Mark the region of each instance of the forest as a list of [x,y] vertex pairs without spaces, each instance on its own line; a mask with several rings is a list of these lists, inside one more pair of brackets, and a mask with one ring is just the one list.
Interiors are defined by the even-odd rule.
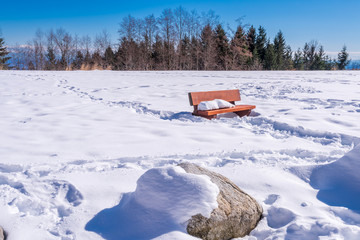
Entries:
[[322,45],[313,40],[305,43],[303,48],[293,51],[287,43],[283,32],[279,31],[273,39],[269,38],[265,28],[261,26],[255,29],[252,25],[242,23],[242,17],[237,20],[237,28],[233,29],[220,21],[220,17],[213,11],[199,14],[196,10],[189,11],[180,6],[175,9],[164,9],[159,17],[155,17],[153,13],[143,18],[136,18],[130,15],[123,18],[119,23],[117,42],[112,43],[110,35],[105,29],[94,37],[73,35],[63,28],[53,29],[47,31],[37,30],[34,37],[24,45],[6,46],[4,37],[0,36],[0,69],[35,70],[159,70],[344,70],[349,63],[349,56],[345,45],[340,51],[337,59],[332,59],[327,56]]

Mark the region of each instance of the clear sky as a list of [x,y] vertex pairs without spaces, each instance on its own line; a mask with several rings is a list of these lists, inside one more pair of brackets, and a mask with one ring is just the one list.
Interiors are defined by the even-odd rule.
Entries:
[[7,44],[12,46],[16,43],[23,44],[34,37],[35,31],[40,28],[44,31],[61,27],[72,33],[76,33],[80,36],[85,35],[94,36],[105,29],[110,33],[115,42],[118,37],[117,32],[121,19],[129,14],[135,17],[144,17],[150,14],[159,16],[163,9],[181,6],[188,10],[196,9],[200,13],[204,11],[212,10],[219,15],[223,23],[231,25],[235,28],[237,18],[244,17],[243,23],[248,23],[257,28],[262,25],[266,30],[271,40],[280,29],[294,51],[299,47],[303,48],[304,43],[313,40],[317,40],[329,54],[339,52],[345,43],[352,59],[360,59],[360,0],[224,0],[220,1],[212,0],[174,0],[170,1],[160,0],[130,0],[126,1],[116,0],[97,1],[71,0],[54,1],[20,0],[15,1],[5,0],[0,3],[1,12],[0,17],[0,28]]

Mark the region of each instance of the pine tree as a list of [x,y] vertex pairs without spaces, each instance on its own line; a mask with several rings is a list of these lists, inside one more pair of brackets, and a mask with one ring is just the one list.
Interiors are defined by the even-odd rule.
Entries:
[[180,59],[180,70],[190,70],[191,68],[191,43],[189,37],[186,35],[185,35],[182,40],[180,44]]
[[191,69],[194,70],[199,70],[200,68],[199,64],[200,52],[200,43],[198,39],[194,36],[192,36],[191,41],[191,61],[192,65]]
[[292,58],[293,53],[290,46],[288,44],[285,49],[284,58],[284,70],[289,70],[293,69],[293,65],[294,65]]
[[104,57],[105,67],[108,68],[113,68],[114,64],[114,53],[111,47],[109,46],[108,46],[105,51]]
[[46,56],[47,61],[46,62],[46,69],[49,70],[55,70],[56,68],[56,64],[57,66],[55,51],[53,47],[52,46],[48,46]]
[[270,43],[268,43],[266,47],[266,49],[264,61],[264,68],[267,70],[275,70],[276,68],[276,55],[274,47],[274,45]]
[[75,59],[72,64],[72,68],[75,70],[79,70],[81,67],[83,63],[84,59],[83,55],[81,51],[77,51],[75,58]]
[[229,46],[227,37],[225,32],[221,24],[218,24],[215,30],[215,56],[216,54],[215,66],[214,66],[216,70],[227,70],[227,66],[229,51]]
[[9,68],[9,64],[6,62],[11,58],[7,56],[9,53],[7,50],[6,46],[5,45],[4,39],[0,36],[0,70],[3,69],[7,69]]
[[293,62],[294,64],[294,68],[297,70],[304,70],[304,60],[302,50],[301,52],[300,47],[294,54],[294,58]]
[[266,32],[265,30],[261,25],[258,30],[259,33],[258,34],[256,37],[255,50],[256,55],[260,60],[262,62],[265,60],[266,46],[267,41]]
[[165,65],[164,50],[164,46],[162,38],[157,34],[155,37],[155,41],[152,48],[153,49],[151,57],[153,65],[152,69],[157,70],[165,70],[164,63]]
[[201,44],[200,70],[212,70],[215,64],[215,60],[214,56],[215,46],[214,34],[210,25],[206,25],[202,30],[200,38]]
[[247,42],[249,47],[249,51],[253,54],[255,49],[256,41],[256,29],[252,26],[251,26],[247,34]]
[[325,54],[323,46],[320,46],[319,51],[315,53],[314,61],[312,69],[315,70],[325,70]]
[[349,54],[347,53],[347,49],[345,45],[344,45],[341,51],[338,55],[338,63],[337,61],[338,69],[341,70],[345,70],[346,66],[348,65],[350,61],[348,60]]
[[249,69],[251,64],[252,53],[249,49],[249,42],[247,37],[244,32],[243,28],[239,25],[231,42],[231,52],[232,64],[231,68],[234,70],[240,70]]
[[97,51],[95,51],[92,56],[92,64],[90,64],[94,67],[92,68],[98,69],[100,68],[101,69],[103,65],[103,60],[99,52]]
[[279,31],[276,36],[274,40],[275,61],[275,64],[274,69],[279,70],[284,70],[285,68],[284,63],[285,65],[285,51],[286,45],[284,37],[281,31]]

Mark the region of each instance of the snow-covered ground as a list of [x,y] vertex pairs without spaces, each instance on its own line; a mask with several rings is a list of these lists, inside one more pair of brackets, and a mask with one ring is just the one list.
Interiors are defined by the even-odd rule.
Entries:
[[[0,224],[9,234],[9,240],[36,239],[104,239],[119,239],[121,230],[139,233],[138,238],[179,239],[191,239],[182,227],[163,224],[167,217],[140,211],[147,206],[160,207],[152,199],[151,191],[159,191],[146,185],[142,176],[136,191],[138,179],[149,169],[156,168],[150,177],[162,178],[155,172],[168,171],[177,176],[182,176],[174,165],[185,161],[195,163],[226,176],[257,200],[264,208],[264,217],[254,231],[243,239],[360,239],[360,145],[356,147],[360,142],[360,71],[306,72],[113,72],[109,71],[67,72],[0,71]],[[243,104],[253,104],[257,107],[249,117],[239,118],[232,114],[224,115],[213,121],[192,116],[187,93],[193,91],[219,90],[240,89]],[[171,200],[179,211],[169,210],[171,216],[182,220],[186,214],[178,196]],[[185,195],[198,196],[189,189],[176,191]],[[166,193],[172,192],[170,183],[160,188]],[[133,224],[140,221],[144,224]]]

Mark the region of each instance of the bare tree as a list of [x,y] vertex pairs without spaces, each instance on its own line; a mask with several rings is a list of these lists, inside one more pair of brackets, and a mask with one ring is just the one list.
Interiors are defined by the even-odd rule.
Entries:
[[144,37],[148,40],[150,51],[152,46],[155,41],[155,37],[158,30],[157,22],[155,17],[153,14],[146,17],[145,16],[144,27]]
[[35,34],[35,37],[32,42],[33,46],[34,58],[34,65],[36,70],[43,70],[45,67],[45,37],[43,32],[39,29],[38,29]]
[[187,35],[188,35],[190,39],[194,37],[197,38],[200,36],[201,30],[200,17],[196,10],[192,10],[188,15],[187,21],[186,22],[187,26],[186,31],[187,29]]
[[53,33],[54,41],[56,45],[60,52],[61,57],[60,60],[60,66],[62,69],[66,69],[69,65],[71,62],[73,56],[71,50],[73,49],[74,45],[72,37],[69,33],[62,28],[59,28]]
[[201,70],[211,70],[214,68],[215,64],[215,44],[214,33],[210,25],[206,25],[203,29],[201,35]]
[[181,68],[181,66],[183,66],[182,62],[182,58],[186,55],[184,52],[187,47],[186,46],[182,46],[182,43],[186,45],[189,41],[188,37],[184,42],[183,40],[185,34],[186,36],[186,28],[187,26],[186,21],[188,20],[188,16],[189,14],[184,8],[180,6],[180,7],[176,8],[174,12],[174,16],[175,38],[175,44],[177,49],[178,59],[177,68]]
[[137,22],[136,18],[135,18],[130,15],[127,15],[129,16],[123,18],[120,24],[120,27],[118,31],[120,36],[120,41],[122,38],[126,38],[128,41],[135,40],[136,38],[137,29],[136,28]]
[[207,11],[209,12],[202,12],[202,27],[204,27],[208,25],[212,28],[210,29],[215,29],[217,25],[221,24],[220,23],[220,19],[219,15],[215,14],[216,13],[212,10]]
[[106,49],[110,46],[111,46],[111,37],[109,33],[105,30],[103,30],[100,34],[96,35],[94,42],[94,46],[95,52],[98,52],[102,57],[104,54]]
[[167,69],[172,69],[173,65],[174,51],[174,38],[175,34],[174,23],[174,17],[171,9],[164,9],[159,19],[160,29],[160,31],[163,37],[162,38],[164,39],[165,59]]

